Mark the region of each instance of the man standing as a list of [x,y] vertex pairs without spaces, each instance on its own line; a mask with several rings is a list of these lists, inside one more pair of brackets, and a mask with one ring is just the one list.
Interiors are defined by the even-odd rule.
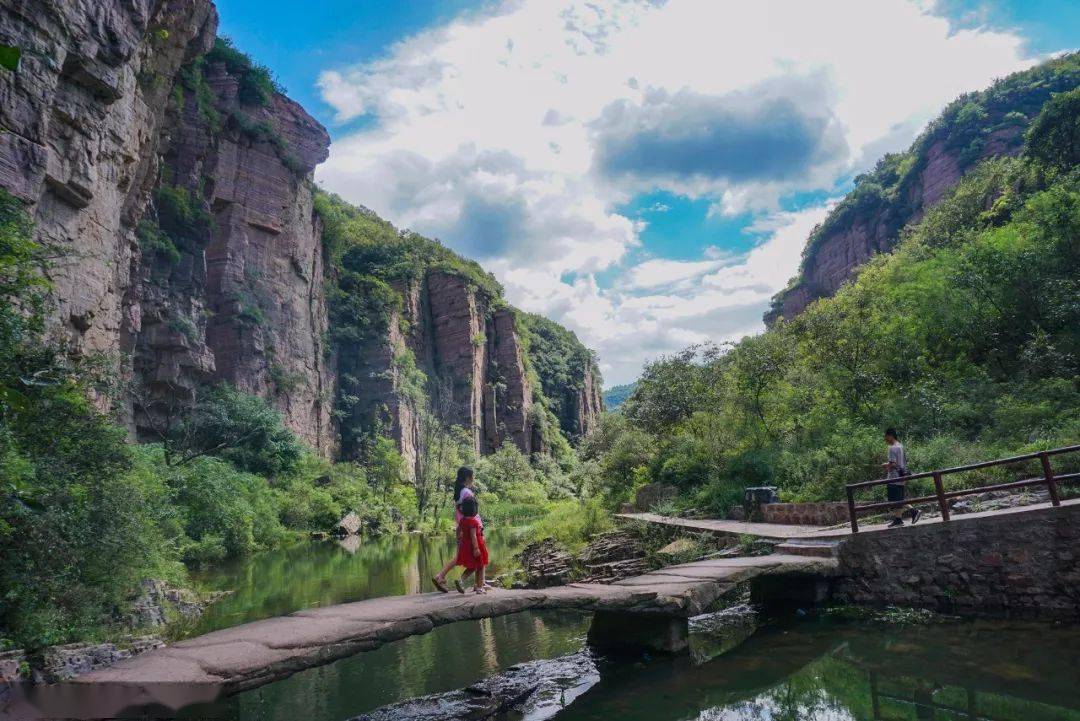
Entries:
[[[887,501],[896,502],[904,501],[906,497],[906,482],[903,478],[909,475],[904,448],[897,438],[897,431],[893,428],[887,428],[884,434],[885,440],[888,447],[888,461],[881,466],[887,468],[887,479],[898,479],[898,482],[887,484]],[[921,517],[921,511],[908,505],[896,508],[888,528],[903,526],[903,516],[910,513],[912,525]]]

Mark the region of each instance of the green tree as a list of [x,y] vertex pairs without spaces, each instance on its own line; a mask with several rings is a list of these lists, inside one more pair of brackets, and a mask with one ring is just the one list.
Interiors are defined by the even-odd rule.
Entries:
[[227,384],[221,384],[202,393],[193,405],[185,411],[173,426],[163,429],[162,438],[165,450],[165,460],[168,465],[181,466],[205,456],[217,456],[228,460],[241,469],[255,473],[276,474],[291,470],[301,457],[302,447],[294,434],[283,426],[280,414],[262,399],[242,392]]
[[691,346],[683,351],[648,364],[636,384],[634,391],[624,404],[623,413],[637,426],[650,433],[659,433],[669,429],[689,417],[697,410],[706,408],[716,401],[716,386],[712,383],[714,363],[720,356],[720,349],[713,344]]
[[43,291],[47,288],[37,271],[43,252],[32,240],[30,221],[17,200],[0,190],[0,495],[0,558],[0,634],[32,648],[81,637],[118,609],[140,578],[163,570],[165,547],[157,522],[165,513],[161,483],[131,474],[131,458],[123,433],[87,401],[87,367],[74,363],[45,337],[42,309]]
[[1080,163],[1080,87],[1069,91],[1056,94],[1044,105],[1038,116],[1032,123],[1026,134],[1027,153],[1053,167],[1068,170]]

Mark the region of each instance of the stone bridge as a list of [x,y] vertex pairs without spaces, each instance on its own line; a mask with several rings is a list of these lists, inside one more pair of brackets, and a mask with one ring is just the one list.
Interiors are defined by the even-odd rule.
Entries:
[[410,636],[427,633],[437,626],[464,620],[488,618],[527,610],[554,609],[577,609],[594,612],[595,642],[622,641],[661,651],[680,651],[686,643],[686,619],[702,613],[741,583],[765,576],[790,581],[815,579],[835,573],[838,565],[834,559],[777,554],[765,556],[705,560],[666,568],[610,585],[578,584],[539,590],[491,590],[487,595],[431,593],[380,598],[301,611],[214,632],[167,646],[77,678],[74,684],[110,684],[145,687],[152,685],[208,685],[228,694],[251,688]]

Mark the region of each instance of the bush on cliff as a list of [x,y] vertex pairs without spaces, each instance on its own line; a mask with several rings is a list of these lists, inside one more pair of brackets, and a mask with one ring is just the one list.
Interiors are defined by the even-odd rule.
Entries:
[[283,426],[282,415],[261,398],[244,393],[229,384],[220,384],[204,391],[163,434],[164,459],[168,466],[182,466],[207,456],[219,457],[230,462],[240,470],[271,476],[289,472],[295,467],[303,452],[303,447],[295,435]]
[[263,106],[268,105],[275,92],[283,92],[269,68],[254,61],[245,53],[237,49],[228,37],[217,37],[211,50],[205,57],[206,62],[224,64],[230,74],[238,78],[238,97],[243,104]]

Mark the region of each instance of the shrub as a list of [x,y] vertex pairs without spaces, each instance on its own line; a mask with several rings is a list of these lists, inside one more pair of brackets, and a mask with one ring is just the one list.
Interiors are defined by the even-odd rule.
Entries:
[[230,461],[242,470],[272,475],[290,471],[300,459],[303,448],[294,434],[283,427],[280,414],[260,398],[241,392],[227,384],[222,384],[203,393],[194,405],[176,425],[168,430],[164,443],[166,463],[176,466],[181,466],[206,456],[216,456]]
[[4,498],[0,512],[0,635],[30,648],[68,641],[85,635],[113,613],[146,573],[166,573],[166,548],[157,523],[165,513],[162,489],[155,479],[133,473],[124,430],[113,425],[86,400],[87,367],[74,363],[44,336],[41,297],[45,284],[36,270],[43,252],[32,240],[32,226],[19,201],[0,190],[0,491]]
[[611,517],[599,498],[586,501],[574,500],[562,501],[552,506],[543,517],[529,527],[529,537],[534,540],[551,537],[570,549],[580,548],[594,535],[611,529],[614,525]]
[[229,73],[239,79],[238,98],[243,104],[262,106],[268,105],[274,92],[282,92],[282,88],[275,80],[269,68],[253,61],[248,55],[238,50],[229,38],[217,37],[213,49],[206,55],[206,62],[223,63]]

